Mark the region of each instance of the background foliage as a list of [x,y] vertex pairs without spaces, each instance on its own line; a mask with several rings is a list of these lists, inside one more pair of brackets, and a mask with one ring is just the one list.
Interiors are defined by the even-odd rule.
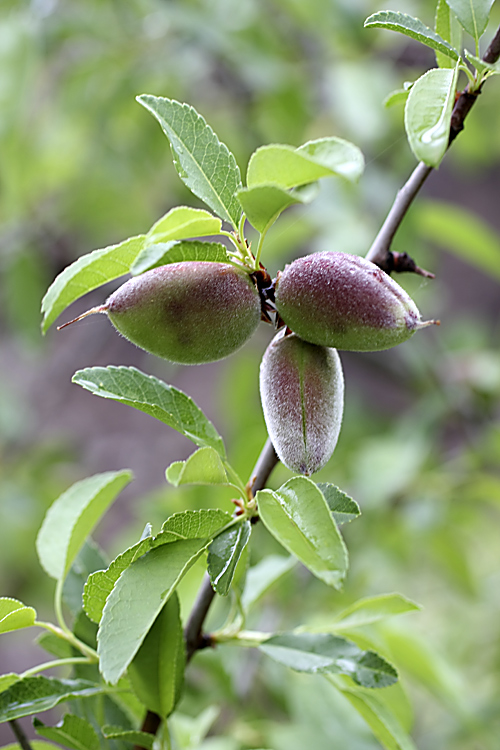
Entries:
[[[372,2],[215,0],[60,3],[52,0],[3,3],[0,12],[0,186],[2,331],[0,411],[0,591],[34,604],[43,613],[52,590],[36,559],[33,541],[47,507],[69,484],[93,473],[130,467],[137,478],[100,528],[99,540],[112,554],[138,539],[146,522],[160,524],[172,511],[213,505],[231,511],[231,490],[165,487],[163,466],[190,453],[187,441],[134,411],[95,399],[69,383],[74,370],[91,365],[134,364],[182,388],[202,406],[224,436],[234,468],[247,475],[266,437],[257,391],[258,363],[271,332],[261,331],[237,356],[220,364],[184,369],[149,357],[117,337],[104,319],[90,320],[70,330],[40,338],[40,299],[52,277],[78,255],[143,232],[171,206],[193,200],[174,173],[166,143],[154,121],[133,99],[144,91],[192,103],[244,165],[254,148],[272,140],[298,145],[308,139],[333,134],[354,141],[365,153],[368,167],[358,187],[326,180],[314,205],[289,211],[270,233],[270,273],[303,252],[335,249],[364,254],[414,161],[403,133],[401,104],[384,110],[383,98],[433,64],[433,52],[394,34],[363,30],[363,19],[381,6]],[[394,250],[406,251],[438,277],[433,283],[413,276],[399,279],[429,317],[441,317],[442,325],[387,353],[343,356],[347,384],[345,420],[336,453],[317,481],[334,481],[359,501],[363,516],[344,530],[352,565],[343,594],[329,590],[296,568],[268,596],[258,628],[289,628],[304,621],[325,623],[358,598],[396,590],[422,605],[423,611],[356,629],[356,641],[373,640],[399,668],[415,709],[414,738],[419,748],[494,749],[498,738],[499,591],[500,415],[498,180],[500,153],[499,80],[493,78],[467,122],[466,129],[429,182],[399,232]],[[263,657],[224,651],[196,656],[182,710],[191,717],[221,702],[228,708],[215,720],[222,750],[258,747],[288,748],[345,746],[357,750],[379,746],[345,703],[331,711],[336,692],[309,676],[295,674]],[[18,633],[2,637],[0,652],[5,670],[31,666],[39,657]],[[198,586],[201,570],[194,566],[182,590],[181,607],[186,612]],[[432,26],[433,2],[396,4]],[[276,552],[272,538],[259,528],[255,556]],[[276,488],[291,475],[280,466],[271,483]],[[104,300],[101,289],[90,297],[88,307]],[[401,695],[402,712],[411,724],[410,708]],[[500,16],[494,5],[491,29]]]

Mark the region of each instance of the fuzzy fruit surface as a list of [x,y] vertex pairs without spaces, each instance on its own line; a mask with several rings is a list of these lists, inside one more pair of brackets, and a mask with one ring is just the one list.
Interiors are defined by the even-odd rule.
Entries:
[[242,346],[255,330],[260,320],[261,312],[259,293],[249,274],[228,264],[198,261],[176,263],[155,268],[126,282],[107,299],[105,309],[113,325],[129,340],[146,351],[176,363],[198,364],[219,360],[229,355]]
[[276,282],[276,306],[281,317],[288,327],[307,342],[345,350],[360,351],[373,351],[386,349],[406,341],[419,328],[425,326],[416,305],[406,292],[387,274],[374,264],[358,256],[337,252],[324,252],[303,257],[286,266]]
[[283,329],[272,340],[263,357],[260,370],[260,389],[262,405],[269,436],[282,463],[291,470],[308,475],[316,472],[324,466],[334,451],[340,431],[343,413],[344,391],[344,380],[340,359],[335,349],[307,343],[294,334],[286,335]]

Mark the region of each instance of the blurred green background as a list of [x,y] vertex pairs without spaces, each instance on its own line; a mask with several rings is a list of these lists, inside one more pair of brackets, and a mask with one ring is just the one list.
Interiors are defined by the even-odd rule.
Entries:
[[[358,187],[327,180],[313,205],[286,213],[270,232],[264,261],[273,275],[288,261],[310,251],[335,250],[364,254],[415,161],[404,137],[402,106],[383,108],[386,95],[435,64],[432,51],[389,32],[363,29],[364,18],[382,7],[370,0],[91,0],[76,2],[3,0],[0,6],[0,472],[0,592],[36,606],[43,617],[51,617],[52,583],[40,572],[33,543],[47,506],[73,481],[100,471],[132,467],[137,478],[97,531],[96,538],[112,557],[138,538],[147,521],[156,529],[169,513],[188,507],[218,506],[231,510],[230,495],[213,489],[169,490],[164,481],[164,467],[192,451],[189,442],[143,414],[92,397],[69,382],[75,370],[92,365],[133,364],[185,390],[206,412],[226,439],[230,460],[243,476],[249,475],[266,436],[258,395],[258,363],[273,331],[266,325],[236,356],[219,364],[184,369],[153,358],[119,338],[103,316],[62,331],[40,336],[40,300],[53,278],[77,256],[147,230],[157,218],[177,203],[198,204],[175,174],[167,142],[154,120],[133,99],[140,92],[189,101],[234,153],[243,172],[252,150],[269,141],[298,145],[312,138],[337,134],[362,148],[368,165]],[[443,165],[432,175],[396,237],[394,250],[409,252],[420,265],[436,273],[436,281],[406,276],[397,279],[413,295],[425,318],[441,318],[441,328],[425,331],[397,349],[376,354],[345,354],[346,402],[343,430],[334,458],[316,478],[336,483],[360,503],[363,516],[344,531],[352,563],[344,593],[338,594],[296,569],[267,598],[255,625],[264,629],[323,622],[360,597],[397,591],[422,604],[422,612],[395,619],[366,633],[398,665],[414,711],[413,735],[420,750],[494,750],[500,746],[500,543],[500,361],[499,342],[500,224],[500,81],[495,77],[488,84]],[[194,715],[212,702],[225,705],[215,727],[226,739],[212,748],[231,750],[262,747],[367,750],[380,746],[323,679],[291,674],[264,659],[236,652],[200,654],[193,665],[183,710]],[[1,671],[26,669],[42,657],[24,633],[0,642]],[[382,6],[409,12],[433,25],[434,3],[403,1]],[[257,528],[251,561],[278,550],[265,530]],[[68,310],[65,320],[104,300],[109,290],[100,289]],[[194,595],[200,570],[185,583],[185,607]],[[271,480],[278,487],[291,473],[279,466]],[[494,6],[487,42],[500,21],[500,9]],[[11,740],[2,725],[0,739]]]

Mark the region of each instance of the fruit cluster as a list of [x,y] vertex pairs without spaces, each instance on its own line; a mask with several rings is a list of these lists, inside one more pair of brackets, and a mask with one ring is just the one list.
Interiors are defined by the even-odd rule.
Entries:
[[418,328],[426,327],[414,302],[391,277],[374,264],[360,257],[338,252],[324,252],[303,257],[286,266],[273,284],[265,270],[254,272],[236,264],[199,261],[178,262],[155,268],[129,280],[110,296],[104,305],[91,309],[78,319],[97,312],[106,313],[117,330],[133,343],[152,354],[181,364],[199,364],[219,360],[238,350],[253,333],[261,319],[281,327],[264,354],[260,372],[260,387],[263,410],[269,434],[280,460],[291,470],[310,475],[323,467],[332,454],[338,439],[342,419],[344,384],[341,363],[336,350],[371,351],[386,349],[406,341]]

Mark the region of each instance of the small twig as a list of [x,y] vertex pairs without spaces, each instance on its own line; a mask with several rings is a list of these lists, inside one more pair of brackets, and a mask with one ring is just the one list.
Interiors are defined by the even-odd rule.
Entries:
[[8,721],[13,732],[22,750],[33,750],[31,745],[23,730],[19,724],[15,719],[13,719]]
[[[410,206],[433,168],[420,161],[405,184],[399,191],[389,213],[366,256],[367,259],[384,268],[389,265],[388,258],[392,241]],[[481,88],[471,93],[468,85],[458,97],[453,110],[448,148],[464,127],[464,121],[481,91]],[[489,64],[494,64],[500,57],[500,26],[482,59]]]

